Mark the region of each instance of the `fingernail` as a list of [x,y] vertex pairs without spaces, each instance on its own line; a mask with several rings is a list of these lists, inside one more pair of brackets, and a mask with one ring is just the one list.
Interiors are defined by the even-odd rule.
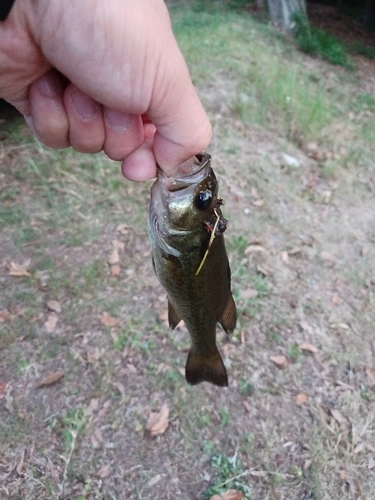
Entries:
[[62,89],[62,85],[59,79],[55,76],[50,74],[46,74],[40,78],[37,82],[37,87],[41,94],[45,97],[53,97],[59,94]]
[[109,108],[104,108],[104,116],[106,121],[110,126],[116,130],[121,131],[125,131],[130,128],[132,124],[134,119],[134,115],[117,111]]
[[72,93],[70,97],[71,101],[77,112],[84,120],[90,120],[95,116],[99,109],[99,104],[90,97],[85,94],[77,89]]

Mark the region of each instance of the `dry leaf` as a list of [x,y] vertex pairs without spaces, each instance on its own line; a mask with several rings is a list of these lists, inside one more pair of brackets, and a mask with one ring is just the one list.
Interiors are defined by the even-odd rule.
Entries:
[[354,448],[353,453],[356,454],[360,453],[363,449],[364,447],[364,443],[360,443]]
[[271,270],[267,267],[264,265],[258,264],[257,267],[257,271],[265,276],[268,276],[271,272]]
[[300,247],[295,247],[289,251],[288,250],[288,254],[293,256],[294,255],[298,255],[296,254],[302,253],[302,248]]
[[43,379],[37,384],[36,388],[40,388],[42,387],[51,385],[55,383],[61,379],[64,375],[64,372],[60,371],[58,371],[49,375]]
[[120,382],[119,381],[115,381],[113,384],[118,390],[123,398],[124,396],[125,398],[125,389],[124,385]]
[[257,297],[258,293],[257,290],[249,288],[249,289],[242,290],[240,293],[241,297],[245,299],[253,298]]
[[110,276],[115,276],[119,275],[121,271],[121,267],[120,266],[116,264],[117,265],[112,265],[110,269]]
[[7,386],[7,384],[0,383],[0,399],[3,399],[5,396],[5,390]]
[[276,366],[282,369],[287,367],[289,364],[288,358],[284,355],[277,355],[275,356],[271,356],[270,359]]
[[244,254],[246,255],[250,253],[257,252],[265,252],[266,250],[265,248],[260,245],[252,244],[254,245],[250,245],[244,250]]
[[333,295],[331,298],[331,301],[332,305],[336,306],[340,303],[340,299],[337,295]]
[[100,316],[99,315],[99,319],[102,324],[109,327],[113,327],[117,326],[119,321],[115,318],[109,315],[105,314],[104,314]]
[[155,485],[161,480],[162,476],[161,474],[157,474],[150,479],[148,483],[148,486],[151,487]]
[[129,230],[126,224],[122,223],[117,226],[116,231],[123,235],[125,235],[129,233]]
[[101,467],[97,473],[97,477],[98,476],[103,479],[109,476],[110,474],[110,464],[108,464],[106,465]]
[[163,404],[159,412],[151,412],[146,425],[146,431],[152,436],[156,436],[162,434],[167,430],[168,426],[169,413],[169,409],[167,404]]
[[260,199],[253,201],[252,204],[253,206],[260,207],[264,205],[264,201]]
[[375,386],[375,370],[369,367],[370,366],[365,366],[365,372],[367,376],[369,386],[371,386],[371,387]]
[[45,322],[45,326],[48,333],[52,333],[54,332],[58,321],[58,317],[56,313],[51,313],[48,317],[47,321]]
[[9,275],[21,277],[22,276],[30,276],[30,274],[27,270],[30,266],[31,260],[29,259],[22,264],[18,264],[12,261],[9,265]]
[[333,265],[336,261],[336,259],[334,255],[329,252],[325,251],[323,251],[320,253],[320,257],[327,263],[331,265]]
[[341,480],[344,481],[346,480],[346,471],[344,470],[340,470],[339,475]]
[[346,430],[349,426],[349,421],[343,416],[339,410],[331,409],[330,412],[332,416],[340,426],[341,430]]
[[289,258],[288,253],[287,251],[283,251],[281,255],[282,259],[282,261],[286,264],[290,263],[289,262]]
[[252,470],[254,471],[249,471],[249,474],[254,477],[266,477],[267,473],[264,471],[260,471]]
[[344,391],[347,390],[355,390],[355,387],[351,385],[345,383],[339,380],[336,382],[338,386],[337,389],[340,390]]
[[22,474],[22,469],[24,464],[25,454],[25,448],[22,452],[21,457],[16,467],[17,474],[21,476]]
[[13,415],[14,409],[13,402],[13,398],[10,393],[11,393],[12,388],[13,387],[9,386],[8,390],[5,396],[5,407],[8,412],[12,415]]
[[119,258],[119,254],[117,248],[114,248],[114,249],[110,254],[108,257],[107,261],[109,265],[113,265],[118,263],[120,259]]
[[300,393],[294,397],[293,398],[294,401],[298,404],[303,404],[307,402],[308,401],[308,397],[307,394],[303,393]]
[[299,345],[299,348],[302,350],[308,351],[314,354],[315,354],[318,352],[318,348],[313,345],[309,343],[303,343]]
[[112,243],[113,247],[119,251],[124,251],[125,245],[125,243],[121,241],[117,240],[113,240]]
[[245,497],[242,491],[231,489],[219,495],[216,494],[211,497],[210,500],[241,500]]
[[2,310],[4,311],[0,311],[0,322],[9,322],[11,319],[11,314],[6,310]]
[[50,310],[55,312],[60,313],[62,310],[61,306],[59,302],[55,300],[49,300],[51,301],[47,301],[47,306]]

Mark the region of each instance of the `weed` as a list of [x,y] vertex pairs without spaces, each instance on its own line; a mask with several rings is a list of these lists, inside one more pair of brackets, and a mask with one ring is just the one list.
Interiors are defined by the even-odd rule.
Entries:
[[246,378],[242,378],[239,383],[238,388],[239,394],[243,395],[244,396],[252,395],[254,392],[254,385]]
[[3,206],[6,204],[0,204],[0,231],[9,225],[13,225],[22,223],[22,222],[27,220],[27,216],[21,208],[17,206]]
[[64,439],[65,447],[68,451],[71,447],[74,433],[77,436],[81,435],[84,431],[86,424],[86,419],[85,412],[83,408],[78,408],[76,409],[68,410],[66,414],[62,419],[63,428],[62,433]]
[[375,48],[371,46],[366,45],[359,41],[356,41],[349,45],[349,51],[353,53],[354,54],[358,54],[368,58],[369,59],[375,59]]
[[295,24],[295,40],[300,49],[304,52],[322,57],[333,64],[340,65],[348,68],[350,67],[347,55],[343,46],[337,39],[323,30],[312,27],[310,27],[305,16],[298,13],[293,14],[293,20]]
[[229,489],[235,489],[241,491],[246,494],[250,494],[251,491],[247,484],[243,482],[243,478],[248,473],[243,471],[241,463],[237,458],[237,451],[234,456],[229,458],[228,456],[218,453],[213,456],[211,460],[213,467],[217,469],[217,473],[218,477],[213,485],[210,486],[204,494],[203,498],[209,498],[214,495],[220,495]]
[[297,362],[298,359],[301,353],[297,343],[292,343],[294,344],[289,344],[288,349],[288,354],[291,359],[293,362]]
[[84,278],[85,284],[87,288],[91,288],[103,279],[105,275],[105,263],[101,260],[97,259],[85,265],[81,272],[81,276]]
[[227,408],[223,406],[222,405],[219,409],[219,414],[221,421],[221,425],[224,426],[228,425],[228,424],[230,420],[230,415]]

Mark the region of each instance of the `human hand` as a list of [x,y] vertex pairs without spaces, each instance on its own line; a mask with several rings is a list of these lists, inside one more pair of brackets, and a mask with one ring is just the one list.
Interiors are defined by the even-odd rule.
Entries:
[[211,138],[211,126],[191,82],[187,67],[174,38],[167,9],[163,0],[107,0],[103,2],[95,0],[17,0],[5,22],[0,23],[0,96],[14,105],[25,117],[29,125],[43,143],[54,148],[72,147],[78,151],[92,153],[103,150],[111,159],[122,161],[122,173],[131,180],[144,180],[156,176],[156,163],[169,175],[175,170],[177,165],[207,147]]

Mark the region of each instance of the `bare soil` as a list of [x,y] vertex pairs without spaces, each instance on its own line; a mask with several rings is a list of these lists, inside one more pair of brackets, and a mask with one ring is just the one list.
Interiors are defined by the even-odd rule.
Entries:
[[[15,118],[5,118],[1,125],[0,204],[3,224],[0,234],[0,483],[1,499],[201,499],[213,484],[244,489],[250,499],[373,499],[375,495],[375,336],[375,174],[373,162],[355,160],[337,168],[347,151],[330,151],[316,144],[295,144],[262,126],[242,124],[223,100],[222,89],[211,86],[199,89],[214,124],[214,139],[210,149],[225,205],[222,210],[229,221],[227,244],[232,270],[233,290],[239,313],[238,328],[231,339],[218,332],[218,342],[227,366],[230,381],[227,390],[207,384],[189,387],[182,376],[190,339],[183,325],[171,333],[166,324],[166,295],[152,272],[146,229],[149,184],[131,184],[121,179],[117,167],[103,156],[83,156],[69,152],[53,152],[41,146]],[[145,430],[151,410],[157,412],[165,402],[169,409],[169,429],[155,438]],[[370,84],[375,78],[374,66],[358,58],[364,91],[375,93]],[[228,477],[211,457],[228,457],[233,465]],[[108,257],[118,246],[119,274],[112,275]],[[11,276],[12,262],[25,267],[29,275]],[[38,388],[40,381],[60,371],[64,377]],[[59,301],[61,312],[50,310],[49,300]],[[58,316],[55,328],[48,326],[52,316]],[[105,314],[116,321],[106,325]]]

